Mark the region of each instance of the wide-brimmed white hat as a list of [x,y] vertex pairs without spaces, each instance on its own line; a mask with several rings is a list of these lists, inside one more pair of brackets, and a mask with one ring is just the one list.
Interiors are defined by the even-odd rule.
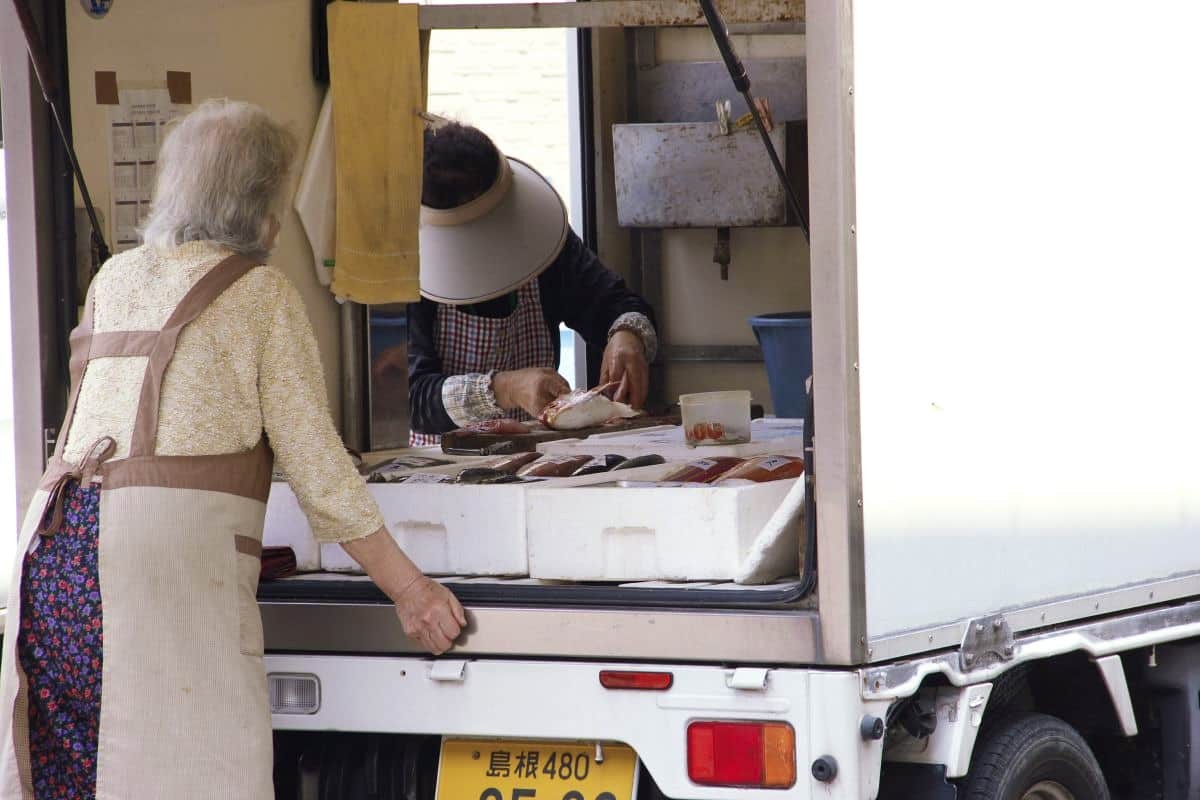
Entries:
[[512,292],[536,277],[554,262],[561,252],[568,235],[567,213],[561,198],[544,176],[519,159],[502,157],[500,173],[495,183],[483,195],[461,206],[443,210],[422,206],[420,218],[420,295],[436,302],[451,305],[463,305],[484,302]]

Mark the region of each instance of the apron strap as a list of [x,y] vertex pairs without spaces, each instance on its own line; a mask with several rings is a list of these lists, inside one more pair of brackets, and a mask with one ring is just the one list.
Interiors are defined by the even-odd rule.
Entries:
[[73,480],[84,486],[91,483],[103,464],[116,452],[117,446],[115,439],[105,435],[92,444],[77,467],[65,467],[50,490],[37,532],[41,536],[51,536],[59,531],[64,520],[64,501],[67,484]]
[[232,255],[216,265],[194,285],[179,303],[162,330],[156,334],[144,376],[130,449],[130,457],[153,456],[155,451],[159,416],[159,404],[163,377],[176,349],[178,338],[183,328],[197,317],[230,286],[259,264],[253,260],[242,255]]

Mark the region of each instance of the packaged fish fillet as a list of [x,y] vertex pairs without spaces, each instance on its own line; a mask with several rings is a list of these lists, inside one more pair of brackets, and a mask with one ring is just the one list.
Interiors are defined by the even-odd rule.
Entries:
[[798,478],[804,473],[804,463],[803,458],[778,455],[767,455],[751,458],[720,476],[717,485],[726,485],[730,481],[745,481],[758,483]]
[[632,457],[612,467],[612,471],[625,470],[657,465],[665,463],[665,459],[660,455],[652,454],[638,456]]
[[607,455],[594,458],[572,474],[572,477],[578,477],[587,475],[600,474],[610,471],[626,461],[625,457],[618,455]]
[[743,463],[743,459],[733,457],[724,456],[695,460],[677,469],[662,477],[662,481],[667,482],[696,483],[709,483],[722,476],[727,472]]
[[520,478],[510,472],[502,471],[487,467],[471,467],[460,472],[453,482],[457,484],[467,484],[488,485],[521,482]]
[[564,477],[569,476],[577,470],[592,460],[592,456],[584,455],[580,456],[547,456],[518,470],[517,475],[524,477]]
[[434,467],[448,465],[451,461],[424,456],[408,455],[396,457],[367,467],[360,468],[360,472],[366,475],[368,482],[394,482],[399,475],[414,470],[422,470]]
[[453,482],[453,478],[449,475],[434,473],[413,472],[398,476],[390,480],[384,481],[374,481],[395,484],[445,484]]
[[486,465],[492,469],[502,472],[511,473],[515,473],[521,468],[541,458],[542,454],[535,452],[527,452],[504,457],[497,460]]

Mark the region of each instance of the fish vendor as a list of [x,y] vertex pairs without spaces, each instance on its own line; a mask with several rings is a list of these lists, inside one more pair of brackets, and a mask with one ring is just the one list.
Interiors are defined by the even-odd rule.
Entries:
[[[525,162],[503,155],[489,137],[474,127],[448,121],[426,129],[420,235],[422,301],[408,306],[408,352],[412,445],[435,445],[442,433],[494,418],[530,419],[571,388],[557,371],[560,354],[560,323],[579,333],[593,353],[601,353],[598,382],[619,384],[613,398],[641,409],[648,395],[648,365],[655,356],[657,341],[652,308],[591,252],[569,226],[564,202],[546,178]],[[384,356],[375,368],[400,368]]]

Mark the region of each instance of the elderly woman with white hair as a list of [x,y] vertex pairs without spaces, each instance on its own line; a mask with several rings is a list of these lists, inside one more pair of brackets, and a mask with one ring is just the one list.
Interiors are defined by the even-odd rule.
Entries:
[[0,685],[0,796],[11,800],[39,798],[271,798],[272,747],[260,620],[255,599],[264,512],[274,462],[287,476],[319,541],[341,543],[393,601],[406,634],[436,654],[448,649],[467,621],[452,593],[423,575],[397,547],[331,423],[316,344],[300,295],[279,270],[262,265],[275,242],[295,143],[261,108],[241,102],[209,101],[181,120],[163,144],[152,211],[145,225],[145,245],[113,257],[96,275],[71,346],[72,391],[58,446],[20,533]]

